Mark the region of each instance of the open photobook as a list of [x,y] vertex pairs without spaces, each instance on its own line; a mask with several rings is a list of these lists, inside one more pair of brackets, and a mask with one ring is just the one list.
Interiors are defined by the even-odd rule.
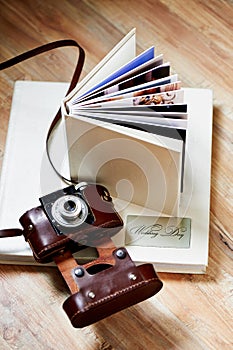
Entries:
[[[131,30],[113,49],[75,88],[69,95],[63,98],[67,87],[66,83],[32,82],[17,82],[15,86],[0,185],[0,228],[19,227],[18,218],[26,211],[39,204],[39,197],[66,186],[53,170],[46,156],[45,147],[46,134],[57,108],[61,104],[63,118],[50,141],[50,151],[55,166],[60,173],[76,181],[97,182],[107,187],[114,199],[114,204],[124,221],[124,227],[113,239],[115,244],[126,246],[133,260],[137,262],[153,262],[158,271],[204,273],[208,260],[208,244],[212,124],[212,91],[204,89],[184,89],[177,74],[171,74],[170,63],[165,61],[162,54],[156,54],[153,47],[136,56],[135,30]],[[22,237],[0,239],[0,258],[2,262],[34,264],[31,251]],[[79,258],[85,259],[95,255],[95,250],[91,248],[81,252]]]

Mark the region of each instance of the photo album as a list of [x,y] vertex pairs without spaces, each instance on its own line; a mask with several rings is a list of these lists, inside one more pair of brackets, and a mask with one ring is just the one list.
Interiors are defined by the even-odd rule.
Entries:
[[[136,56],[136,34],[134,28],[116,45],[94,69],[64,98],[68,83],[17,81],[15,85],[0,183],[0,228],[20,227],[18,219],[26,211],[38,205],[40,197],[68,185],[55,172],[47,158],[46,149],[46,138],[49,126],[57,110],[61,105],[62,119],[53,134],[49,143],[50,153],[54,166],[60,174],[77,182],[99,183],[107,187],[113,199],[114,205],[123,219],[124,225],[122,230],[112,239],[117,246],[125,246],[133,260],[138,263],[145,262],[153,263],[158,271],[185,273],[204,273],[208,264],[209,219],[212,128],[212,91],[207,89],[185,88],[180,80],[179,75],[161,53],[157,53],[154,46]],[[22,237],[0,239],[0,262],[18,264],[35,264],[30,248]],[[89,259],[96,254],[94,247],[76,253],[78,259]]]

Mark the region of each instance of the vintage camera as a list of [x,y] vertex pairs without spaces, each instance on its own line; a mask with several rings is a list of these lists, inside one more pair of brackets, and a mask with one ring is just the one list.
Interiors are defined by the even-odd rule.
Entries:
[[108,239],[116,234],[122,228],[123,224],[122,219],[116,211],[113,204],[112,199],[108,191],[104,186],[98,184],[80,183],[77,185],[73,185],[49,194],[40,198],[41,206],[30,210],[23,215],[19,220],[24,228],[24,235],[26,240],[30,245],[36,260],[42,263],[52,261],[53,257],[60,251],[68,250],[74,252],[79,250],[86,246],[96,247],[103,244],[105,239]]
[[[88,203],[88,197],[87,200],[84,196],[84,190],[89,184],[83,183],[76,186],[70,186],[47,195],[41,198],[40,199],[41,204],[48,218],[58,235],[64,234],[68,235],[69,234],[76,233],[80,228],[79,226],[85,223],[87,225],[92,225],[95,220],[92,210]],[[105,188],[105,200],[111,202],[111,198],[109,194]],[[100,200],[101,194],[97,196]]]

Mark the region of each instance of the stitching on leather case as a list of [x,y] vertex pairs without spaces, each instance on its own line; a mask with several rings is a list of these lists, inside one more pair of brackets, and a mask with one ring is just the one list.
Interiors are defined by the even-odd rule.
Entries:
[[[100,225],[99,227],[105,228],[109,228],[109,224],[114,224],[119,222],[116,220],[110,220],[112,221],[105,222],[105,223]],[[114,226],[113,228],[115,228]]]
[[63,239],[59,241],[46,246],[46,248],[41,249],[37,254],[39,255],[43,252],[49,250],[50,248],[58,246],[62,243],[66,241],[69,241],[69,239],[70,238],[67,237],[63,238]]
[[[144,280],[128,287],[120,290],[103,298],[84,307],[84,311],[88,310],[89,309],[89,305],[92,307],[110,300],[122,294],[126,293],[143,285],[149,282],[157,280],[158,281],[160,281],[159,278],[155,277],[150,279]],[[79,310],[73,315],[72,314],[71,320],[73,320],[79,313],[83,313],[83,311]]]

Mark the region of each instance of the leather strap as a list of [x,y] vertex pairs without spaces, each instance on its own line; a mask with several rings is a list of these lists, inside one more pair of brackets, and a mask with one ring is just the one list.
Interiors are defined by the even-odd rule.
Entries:
[[78,263],[77,262],[70,251],[67,251],[63,254],[62,254],[55,256],[53,260],[56,264],[66,283],[70,290],[71,294],[73,294],[79,291],[78,285],[76,283],[71,273],[71,271],[78,267]]
[[43,53],[54,49],[57,48],[69,46],[73,46],[78,47],[79,51],[79,59],[72,77],[68,92],[66,93],[68,93],[74,88],[78,81],[82,70],[85,58],[85,53],[81,46],[74,40],[68,39],[63,39],[65,40],[60,40],[56,41],[40,46],[28,51],[14,57],[10,59],[0,63],[0,70],[3,70],[19,63]]
[[[71,80],[71,82],[67,94],[75,87],[79,79],[84,63],[85,57],[85,53],[81,46],[74,40],[68,39],[63,40],[55,41],[35,48],[14,57],[6,61],[0,63],[0,71],[6,69],[19,63],[43,53],[57,48],[71,46],[77,47],[79,50],[79,55],[77,64]],[[47,134],[46,143],[46,147],[47,155],[51,165],[56,173],[64,180],[67,182],[72,182],[71,179],[68,179],[58,172],[53,163],[49,151],[49,140],[52,133],[54,129],[57,124],[61,119],[61,108],[60,108],[54,118],[50,126]],[[11,237],[18,236],[22,235],[23,230],[17,229],[5,229],[0,231],[0,238],[5,237]]]
[[[21,54],[1,63],[0,64],[0,70],[3,70],[35,56],[54,49],[57,48],[69,46],[76,46],[79,50],[79,56],[77,64],[71,80],[71,82],[67,94],[75,87],[79,79],[84,63],[85,57],[85,53],[81,46],[74,40],[68,39],[56,41],[40,46],[28,51]],[[52,122],[48,131],[46,141],[46,150],[49,161],[54,170],[63,180],[72,184],[72,180],[65,177],[57,171],[52,161],[49,151],[49,140],[53,130],[57,124],[61,119],[61,107],[57,113]]]
[[10,237],[21,236],[23,232],[24,231],[20,229],[16,229],[16,228],[14,229],[4,229],[0,230],[0,238],[6,237]]
[[[53,259],[67,284],[70,290],[71,294],[77,293],[79,290],[78,286],[71,272],[78,268],[79,266],[77,262],[70,251],[66,251],[65,253],[62,253],[54,257]],[[95,265],[100,264],[105,264],[114,265],[115,260],[112,254],[116,247],[111,240],[107,238],[104,242],[104,247],[97,247],[97,249],[99,256],[98,258],[87,263],[82,265],[85,268],[89,268]]]

